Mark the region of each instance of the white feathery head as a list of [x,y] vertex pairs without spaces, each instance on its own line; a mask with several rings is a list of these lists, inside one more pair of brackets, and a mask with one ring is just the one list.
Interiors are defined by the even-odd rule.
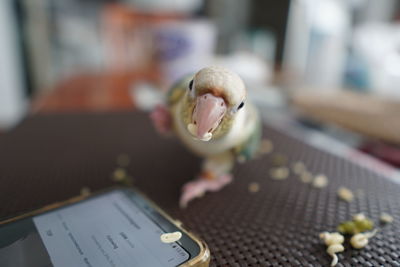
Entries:
[[246,89],[244,83],[240,77],[235,73],[229,70],[222,67],[213,66],[202,69],[196,73],[193,83],[197,91],[207,90],[211,90],[216,91],[222,95],[228,103],[229,107],[233,107],[237,106],[245,99],[246,95]]

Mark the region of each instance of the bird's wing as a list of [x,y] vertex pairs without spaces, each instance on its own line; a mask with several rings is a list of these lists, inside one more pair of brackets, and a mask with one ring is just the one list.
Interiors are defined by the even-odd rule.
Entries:
[[182,98],[186,91],[187,91],[190,80],[193,78],[193,74],[189,74],[191,75],[187,75],[181,79],[176,82],[167,93],[167,103],[170,107],[174,105]]
[[245,141],[234,148],[234,153],[238,159],[238,160],[242,161],[249,160],[255,157],[257,153],[259,150],[260,145],[262,136],[262,124],[259,118],[257,118],[257,122],[256,123],[253,131],[251,135]]

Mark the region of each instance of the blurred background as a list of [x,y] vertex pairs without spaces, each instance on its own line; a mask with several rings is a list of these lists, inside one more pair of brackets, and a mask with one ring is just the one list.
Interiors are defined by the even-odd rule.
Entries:
[[287,0],[273,1],[253,0],[247,1],[231,0],[1,0],[0,5],[0,134],[11,130],[26,117],[33,114],[79,112],[104,112],[139,109],[149,110],[162,100],[162,94],[180,77],[208,65],[226,66],[241,75],[250,91],[250,96],[259,107],[266,120],[291,122],[322,131],[331,136],[396,166],[400,165],[400,2],[395,0]]

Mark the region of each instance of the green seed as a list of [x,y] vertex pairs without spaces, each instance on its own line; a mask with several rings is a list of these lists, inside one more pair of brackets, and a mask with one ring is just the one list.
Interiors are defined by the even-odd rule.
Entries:
[[352,221],[346,221],[342,223],[337,227],[337,229],[338,231],[343,234],[354,234],[358,232],[358,230],[354,222]]
[[374,225],[373,221],[372,221],[368,219],[364,219],[364,220],[355,221],[354,223],[356,227],[359,231],[359,232],[363,232],[368,231],[373,229]]

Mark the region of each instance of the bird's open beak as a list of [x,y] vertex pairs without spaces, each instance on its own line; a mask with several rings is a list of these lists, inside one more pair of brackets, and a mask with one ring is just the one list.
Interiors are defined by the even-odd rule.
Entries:
[[212,132],[217,128],[226,112],[227,108],[224,99],[221,97],[217,97],[210,93],[208,93],[197,97],[195,106],[192,117],[192,122],[188,126],[188,131],[194,136],[198,139],[205,141],[209,141],[212,137]]

